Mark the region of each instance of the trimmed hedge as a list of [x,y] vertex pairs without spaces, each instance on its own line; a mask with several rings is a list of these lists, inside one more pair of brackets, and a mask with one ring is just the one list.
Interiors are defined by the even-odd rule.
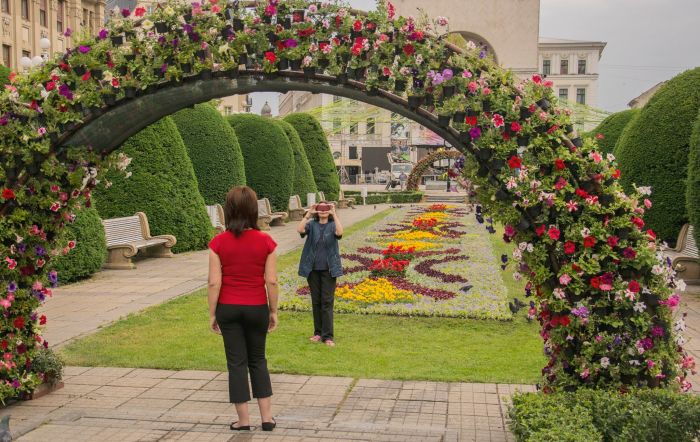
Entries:
[[510,428],[518,441],[564,441],[568,442],[589,441],[658,441],[691,442],[700,435],[700,397],[692,394],[683,394],[661,389],[637,390],[624,394],[601,390],[581,389],[572,393],[543,394],[539,393],[520,393],[513,396],[513,403],[509,410]]
[[224,204],[226,194],[233,186],[246,184],[245,170],[242,152],[235,133],[224,117],[211,104],[200,104],[191,109],[184,109],[172,115],[174,121],[186,147],[196,175],[200,193],[207,205],[218,204]]
[[[368,192],[367,196],[365,199],[367,205],[372,204],[376,204],[393,203],[397,204],[406,203],[418,203],[422,201],[423,197],[423,192],[412,192]],[[356,204],[361,205],[363,203],[360,191],[345,191],[344,194],[347,197],[355,197]]]
[[292,194],[300,196],[303,205],[306,206],[308,193],[316,193],[318,190],[315,183],[313,173],[303,145],[297,132],[291,124],[283,120],[273,120],[283,129],[289,141],[293,151],[294,159],[294,179],[292,189]]
[[0,85],[10,84],[9,83],[9,76],[11,72],[11,70],[7,67],[3,65],[0,65]]
[[302,142],[314,175],[316,186],[319,191],[323,191],[328,200],[337,200],[340,188],[340,182],[327,138],[319,122],[311,115],[304,113],[294,113],[285,117],[284,120],[290,123],[296,130]]
[[292,193],[293,187],[294,160],[293,153],[289,140],[282,129],[270,119],[252,114],[238,114],[227,117],[228,122],[235,130],[243,153],[247,183],[251,187],[257,192],[259,198],[268,197],[274,211],[286,211],[288,207],[289,197]]
[[629,122],[640,113],[640,109],[629,109],[623,111],[611,114],[606,118],[594,129],[585,136],[595,138],[599,133],[603,137],[596,140],[600,152],[605,153],[613,153],[617,142]]
[[174,252],[205,249],[213,230],[205,208],[204,201],[198,190],[196,177],[185,147],[174,122],[169,116],[146,128],[126,141],[118,150],[133,159],[128,169],[133,175],[127,178],[123,173],[111,172],[106,177],[113,184],[108,189],[101,185],[95,193],[96,206],[103,219],[132,215],[139,211],[146,212],[152,235],[171,234],[177,238],[177,243],[173,248]]
[[50,262],[57,272],[61,283],[68,283],[87,278],[99,270],[104,263],[107,255],[107,248],[104,228],[97,210],[93,208],[83,208],[76,212],[75,221],[71,224],[67,224],[63,234],[66,240],[76,240],[75,248],[66,255],[60,255]]
[[694,233],[696,244],[700,244],[700,111],[695,122],[689,143],[690,147],[688,163],[688,175],[686,191],[686,208],[691,225],[695,226]]
[[695,68],[679,75],[664,84],[644,107],[638,117],[632,120],[618,142],[615,152],[622,173],[621,182],[628,192],[634,183],[640,186],[651,186],[653,192],[650,198],[653,204],[644,217],[647,226],[655,231],[660,239],[675,244],[679,231],[688,218],[686,212],[685,197],[689,144],[692,127],[700,108],[700,68]]

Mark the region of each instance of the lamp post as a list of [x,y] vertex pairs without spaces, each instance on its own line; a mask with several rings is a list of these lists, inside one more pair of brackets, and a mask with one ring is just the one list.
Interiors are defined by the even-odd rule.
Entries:
[[20,64],[25,71],[26,71],[32,68],[42,66],[47,60],[48,62],[49,54],[48,50],[51,48],[51,43],[49,39],[43,36],[39,42],[42,53],[41,55],[37,55],[33,57],[23,56],[20,60]]
[[44,37],[40,39],[40,47],[42,51],[41,57],[43,61],[44,62],[48,61],[49,55],[49,50],[51,47],[51,43],[49,39],[45,37]]

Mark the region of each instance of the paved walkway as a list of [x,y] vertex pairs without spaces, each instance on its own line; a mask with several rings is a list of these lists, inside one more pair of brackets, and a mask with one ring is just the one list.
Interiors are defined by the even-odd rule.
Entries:
[[532,391],[534,387],[518,385],[388,381],[314,376],[273,375],[273,409],[278,425],[273,433],[261,432],[257,406],[251,404],[252,424],[259,427],[245,434],[233,434],[227,427],[235,415],[235,407],[227,401],[227,373],[204,371],[181,371],[117,368],[68,367],[64,388],[37,400],[22,403],[0,411],[0,415],[12,413],[11,425],[15,434],[25,434],[18,441],[56,442],[67,441],[227,441],[231,440],[280,441],[511,441],[514,437],[505,430],[506,398],[516,390]]
[[[204,286],[207,278],[207,250],[180,254],[170,259],[148,259],[137,262],[136,270],[105,270],[98,273],[88,280],[56,289],[54,297],[48,300],[41,309],[48,317],[44,336],[52,346],[60,346],[75,338],[91,333],[101,327],[129,314],[191,292]],[[269,232],[278,244],[278,254],[283,254],[304,243],[296,232],[296,222],[290,222],[283,226],[273,227]],[[339,216],[346,228],[387,208],[387,205],[369,205],[339,211]]]

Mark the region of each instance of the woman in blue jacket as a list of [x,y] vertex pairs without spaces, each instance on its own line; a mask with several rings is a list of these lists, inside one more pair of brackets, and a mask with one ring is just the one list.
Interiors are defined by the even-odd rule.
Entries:
[[311,208],[300,222],[297,229],[302,238],[306,237],[299,266],[299,275],[306,278],[310,287],[314,324],[314,335],[309,339],[313,342],[322,342],[331,347],[335,346],[333,328],[333,309],[336,285],[336,278],[342,276],[342,268],[338,240],[342,238],[343,228],[337,215],[334,205],[326,202],[321,202]]

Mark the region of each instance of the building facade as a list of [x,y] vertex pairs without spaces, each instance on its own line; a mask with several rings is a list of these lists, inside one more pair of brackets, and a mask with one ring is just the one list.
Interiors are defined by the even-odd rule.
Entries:
[[231,115],[237,113],[250,112],[252,104],[251,97],[246,94],[244,95],[237,95],[225,97],[218,100],[217,109],[225,116]]
[[[54,54],[61,54],[72,45],[72,35],[77,35],[84,30],[97,34],[104,20],[105,0],[0,0],[0,42],[2,46],[0,57],[2,64],[14,70],[20,70],[22,57],[33,58],[39,56],[50,57]],[[42,38],[48,40],[50,46],[42,45]]]

